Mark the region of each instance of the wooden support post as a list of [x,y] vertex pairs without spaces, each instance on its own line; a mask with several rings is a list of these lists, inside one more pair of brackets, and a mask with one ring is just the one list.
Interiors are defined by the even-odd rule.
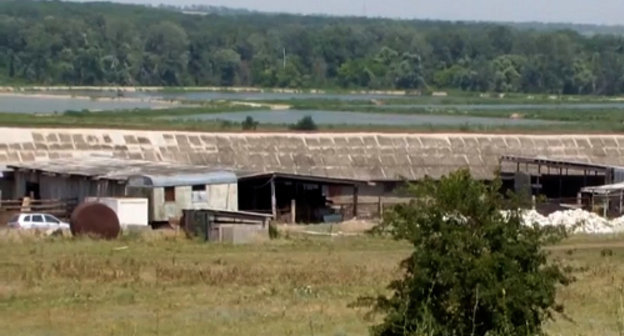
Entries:
[[604,199],[604,203],[603,216],[605,218],[607,218],[607,214],[609,203],[609,199],[607,195]]
[[536,189],[535,194],[539,195],[541,191],[540,180],[540,175],[537,175],[536,178]]
[[622,214],[622,210],[624,199],[624,194],[622,190],[620,190],[619,207],[619,209],[618,210],[620,215]]
[[296,201],[297,200],[293,199],[291,201],[291,222],[292,224],[296,224]]
[[358,214],[358,205],[359,187],[356,185],[355,184],[353,191],[353,217],[356,218],[357,218]]
[[209,241],[209,231],[210,227],[209,222],[210,220],[208,215],[206,214],[204,214],[204,236],[205,242]]
[[382,218],[383,218],[383,214],[384,210],[383,200],[382,196],[379,196],[378,205],[378,209],[379,217]]
[[582,205],[582,193],[580,192],[578,193],[577,194],[577,205],[580,206]]
[[559,173],[559,196],[558,196],[561,200],[562,196],[562,178],[563,170],[564,169],[560,168]]
[[277,209],[276,192],[275,179],[273,176],[270,181],[271,193],[271,207],[273,219],[275,221],[277,221]]

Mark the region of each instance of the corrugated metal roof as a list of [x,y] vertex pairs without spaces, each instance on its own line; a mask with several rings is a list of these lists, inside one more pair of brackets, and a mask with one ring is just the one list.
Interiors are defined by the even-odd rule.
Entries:
[[624,191],[624,181],[619,183],[606,185],[586,187],[582,189],[582,192],[596,194],[604,195],[613,193],[614,192],[619,192]]
[[19,170],[34,171],[48,174],[81,176],[93,179],[100,179],[124,181],[130,178],[138,178],[134,183],[150,186],[165,186],[206,184],[223,182],[224,183],[235,183],[237,179],[235,173],[227,170],[213,167],[166,162],[158,162],[90,157],[81,159],[66,159],[13,164],[8,167]]
[[600,164],[584,162],[580,162],[572,160],[556,160],[544,157],[526,157],[518,156],[506,155],[501,157],[502,160],[517,163],[525,163],[532,164],[555,167],[560,168],[583,169],[592,170],[605,170],[609,169],[622,168],[621,166]]
[[131,176],[128,180],[128,186],[135,187],[160,187],[183,186],[218,184],[226,184],[237,183],[237,176],[232,172],[220,171],[197,174],[187,174],[165,175],[151,175]]
[[258,172],[254,173],[244,172],[239,172],[236,174],[239,180],[245,180],[261,178],[277,178],[288,179],[311,182],[344,185],[348,185],[363,184],[368,182],[367,180],[347,179],[320,176],[309,174],[296,174],[279,172],[275,171],[276,172]]

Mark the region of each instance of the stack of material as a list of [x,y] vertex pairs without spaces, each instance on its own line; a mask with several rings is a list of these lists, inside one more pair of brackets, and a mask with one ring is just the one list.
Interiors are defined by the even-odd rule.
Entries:
[[537,225],[541,227],[550,226],[564,226],[568,232],[573,233],[598,234],[610,234],[624,231],[624,216],[610,221],[594,213],[579,209],[575,210],[557,211],[546,217],[533,210],[524,211],[522,215],[523,221],[525,225]]

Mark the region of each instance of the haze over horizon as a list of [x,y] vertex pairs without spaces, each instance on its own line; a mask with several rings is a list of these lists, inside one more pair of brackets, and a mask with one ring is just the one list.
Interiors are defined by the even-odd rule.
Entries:
[[[261,2],[254,0],[117,0],[112,2],[157,5],[162,4],[179,6],[198,5],[221,6],[235,8],[242,8],[267,12],[282,12],[300,14],[352,15],[359,16],[399,18],[408,19],[427,19],[461,21],[492,21],[566,23],[612,25],[619,25],[624,24],[620,14],[624,13],[624,0],[600,0],[600,5],[584,0],[527,0],[523,1],[511,0],[439,0],[435,1],[413,0],[387,0],[382,2],[371,0],[354,0],[310,1],[302,2],[287,0],[265,0]],[[80,2],[91,2],[103,0],[73,0]]]

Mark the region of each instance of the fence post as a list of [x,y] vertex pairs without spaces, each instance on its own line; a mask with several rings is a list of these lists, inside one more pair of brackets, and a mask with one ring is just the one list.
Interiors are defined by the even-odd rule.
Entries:
[[379,196],[378,205],[378,209],[379,217],[382,218],[383,216],[384,208],[382,196]]
[[208,214],[205,213],[204,216],[204,228],[205,242],[209,241],[209,226],[208,222],[209,222]]
[[272,177],[270,181],[271,195],[271,205],[272,215],[274,220],[277,221],[277,207],[276,192],[275,177]]
[[293,199],[291,201],[291,222],[292,224],[296,224],[296,201],[297,200]]
[[358,205],[359,187],[356,185],[354,185],[353,194],[353,217],[356,218],[357,218],[358,214]]

